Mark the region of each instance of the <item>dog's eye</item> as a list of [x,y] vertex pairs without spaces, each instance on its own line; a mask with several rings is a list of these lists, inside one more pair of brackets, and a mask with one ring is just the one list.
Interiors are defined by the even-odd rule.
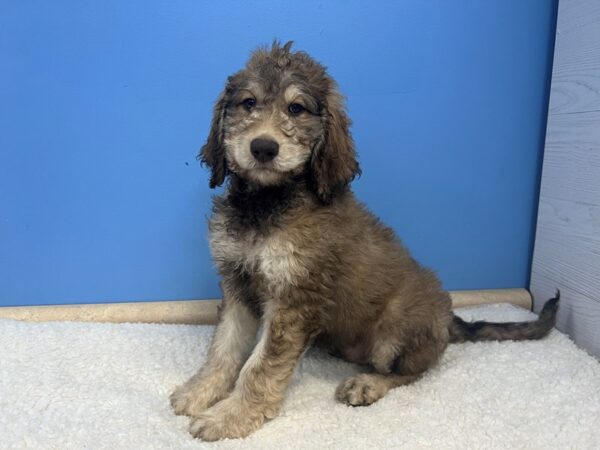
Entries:
[[242,104],[247,111],[251,111],[255,106],[256,104],[256,100],[253,98],[248,98],[244,100],[243,100]]
[[291,103],[288,107],[289,112],[293,115],[298,115],[304,111],[305,109],[303,106],[297,103]]

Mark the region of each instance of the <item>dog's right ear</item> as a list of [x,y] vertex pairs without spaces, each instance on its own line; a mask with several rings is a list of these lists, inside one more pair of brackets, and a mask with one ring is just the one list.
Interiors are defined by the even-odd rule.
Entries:
[[222,92],[215,104],[214,109],[210,132],[206,142],[200,151],[198,157],[203,165],[206,164],[211,170],[211,176],[209,184],[210,188],[214,188],[221,185],[224,181],[227,171],[223,141],[223,125],[226,108],[225,93]]

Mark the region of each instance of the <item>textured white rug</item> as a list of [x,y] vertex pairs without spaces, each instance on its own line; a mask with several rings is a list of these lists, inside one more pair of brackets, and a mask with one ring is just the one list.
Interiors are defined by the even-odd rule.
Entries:
[[[349,448],[458,448],[600,448],[600,364],[556,330],[545,340],[535,342],[471,343],[450,346],[439,366],[415,384],[393,390],[386,397],[370,407],[354,408],[335,403],[332,395],[338,383],[358,369],[319,351],[310,351],[299,366],[280,415],[247,439],[205,443],[191,438],[186,431],[189,419],[173,415],[167,398],[174,387],[185,380],[202,364],[212,328],[206,326],[127,324],[52,323],[37,324],[0,319],[0,448],[63,449],[129,449],[258,448],[280,449]],[[529,319],[532,314],[507,304],[458,310],[462,317],[501,321]]]

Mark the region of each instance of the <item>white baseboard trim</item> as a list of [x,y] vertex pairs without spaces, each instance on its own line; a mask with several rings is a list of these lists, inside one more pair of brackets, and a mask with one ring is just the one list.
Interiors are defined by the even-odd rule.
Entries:
[[[133,322],[150,323],[181,324],[215,324],[217,320],[217,310],[220,300],[187,300],[183,301],[168,301],[146,302],[89,304],[36,306],[0,307],[0,318],[40,322],[51,321],[108,322],[117,323]],[[494,303],[506,303],[532,310],[532,301],[530,293],[524,289],[513,289],[450,291],[454,308]]]

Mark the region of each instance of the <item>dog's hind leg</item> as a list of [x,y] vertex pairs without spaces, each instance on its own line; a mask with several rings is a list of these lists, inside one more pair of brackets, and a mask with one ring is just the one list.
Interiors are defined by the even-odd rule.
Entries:
[[383,397],[389,390],[395,387],[408,384],[417,379],[421,375],[407,375],[391,374],[369,373],[363,373],[347,379],[338,386],[335,396],[337,400],[352,406],[366,406],[371,404]]
[[408,384],[418,379],[425,371],[436,363],[447,344],[447,336],[435,338],[430,331],[411,332],[403,342],[398,336],[392,337],[387,336],[383,339],[375,341],[369,360],[374,372],[357,375],[346,380],[339,385],[335,395],[337,400],[352,406],[368,406],[381,398],[391,389],[395,387]]

